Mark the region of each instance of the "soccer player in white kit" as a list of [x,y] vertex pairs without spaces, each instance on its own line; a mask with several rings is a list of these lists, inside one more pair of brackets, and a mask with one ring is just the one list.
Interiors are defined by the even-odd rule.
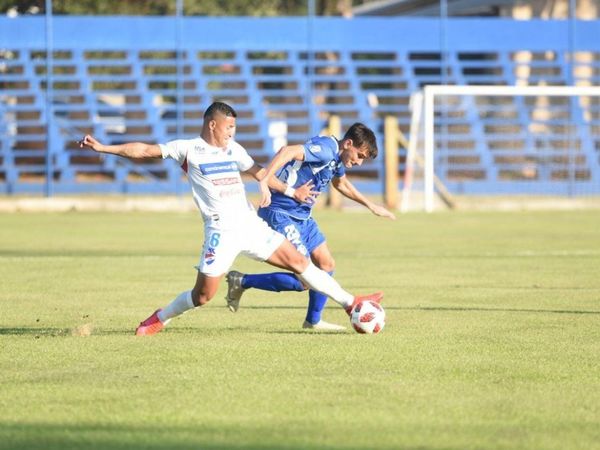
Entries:
[[[150,144],[135,142],[113,145],[104,145],[90,135],[86,135],[79,143],[80,147],[88,147],[99,153],[107,153],[135,159],[170,158],[178,162],[187,174],[192,190],[194,200],[202,215],[204,223],[204,243],[198,266],[196,282],[192,289],[181,293],[165,307],[157,310],[137,327],[135,335],[152,335],[160,332],[170,320],[193,308],[202,306],[212,299],[216,293],[222,276],[228,271],[237,255],[241,253],[247,256],[296,273],[308,286],[329,296],[342,306],[349,315],[353,306],[363,300],[373,300],[379,302],[384,295],[380,292],[365,296],[355,296],[347,292],[326,272],[319,269],[303,255],[281,234],[273,230],[257,215],[247,199],[240,172],[248,173],[258,181],[262,179],[266,171],[251,158],[243,147],[233,140],[237,115],[233,108],[223,102],[214,102],[205,112],[201,135],[193,139],[172,141],[165,144]],[[273,177],[268,186],[283,193],[288,186]]]

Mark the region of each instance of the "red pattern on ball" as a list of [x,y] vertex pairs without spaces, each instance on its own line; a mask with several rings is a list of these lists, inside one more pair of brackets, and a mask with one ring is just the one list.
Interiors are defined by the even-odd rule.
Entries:
[[359,320],[361,323],[370,322],[375,318],[375,313],[371,312],[367,313],[366,313],[361,316],[360,316]]

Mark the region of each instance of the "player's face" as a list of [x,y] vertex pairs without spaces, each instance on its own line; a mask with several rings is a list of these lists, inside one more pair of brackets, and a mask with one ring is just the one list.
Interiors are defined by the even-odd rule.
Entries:
[[358,148],[352,143],[352,140],[347,140],[343,142],[342,151],[340,156],[343,165],[348,169],[356,165],[360,166],[364,160],[368,158],[368,154],[365,146]]
[[235,117],[227,116],[218,113],[211,121],[209,125],[212,139],[211,145],[221,148],[226,148],[229,142],[235,136],[236,122]]

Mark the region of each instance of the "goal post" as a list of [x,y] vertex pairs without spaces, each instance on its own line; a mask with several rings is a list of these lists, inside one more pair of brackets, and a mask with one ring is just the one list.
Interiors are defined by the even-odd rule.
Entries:
[[[435,207],[436,181],[442,180],[452,193],[452,188],[460,188],[462,194],[509,194],[544,195],[549,193],[568,196],[581,195],[600,195],[600,86],[516,86],[494,85],[426,85],[412,108],[410,146],[417,149],[415,155],[423,157],[423,208],[430,213]],[[444,174],[436,173],[436,160],[440,153],[446,152],[446,162],[459,168]],[[407,161],[406,172],[413,173],[408,163],[414,164],[414,157]],[[472,170],[465,161],[471,161]]]

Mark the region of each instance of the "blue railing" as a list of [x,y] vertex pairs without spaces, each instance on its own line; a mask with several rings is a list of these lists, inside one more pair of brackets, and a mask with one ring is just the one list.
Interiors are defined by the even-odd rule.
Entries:
[[[107,143],[136,140],[158,142],[199,134],[202,112],[215,98],[230,102],[239,112],[238,139],[260,163],[269,160],[278,138],[270,132],[272,123],[286,123],[288,142],[298,143],[323,129],[332,113],[341,117],[343,127],[360,120],[375,128],[382,143],[383,117],[395,115],[401,128],[408,133],[410,94],[427,84],[599,84],[600,76],[600,22],[486,19],[312,18],[272,18],[64,17],[52,17],[52,40],[46,40],[46,21],[38,17],[0,18],[0,193],[155,192],[175,193],[182,189],[181,173],[169,162],[137,163],[100,156],[76,148],[75,138],[90,131]],[[516,98],[512,105],[489,106],[483,117],[481,108],[470,108],[463,117],[439,116],[438,175],[456,193],[519,193],[600,194],[595,178],[600,165],[600,100],[594,99],[585,104],[549,105],[544,138],[523,132],[531,118],[531,106]],[[375,193],[382,189],[382,158],[359,169],[361,187]],[[46,71],[47,52],[53,52],[51,78]],[[403,171],[404,150],[399,148],[399,173]],[[561,132],[561,123],[575,126],[569,133]]]

